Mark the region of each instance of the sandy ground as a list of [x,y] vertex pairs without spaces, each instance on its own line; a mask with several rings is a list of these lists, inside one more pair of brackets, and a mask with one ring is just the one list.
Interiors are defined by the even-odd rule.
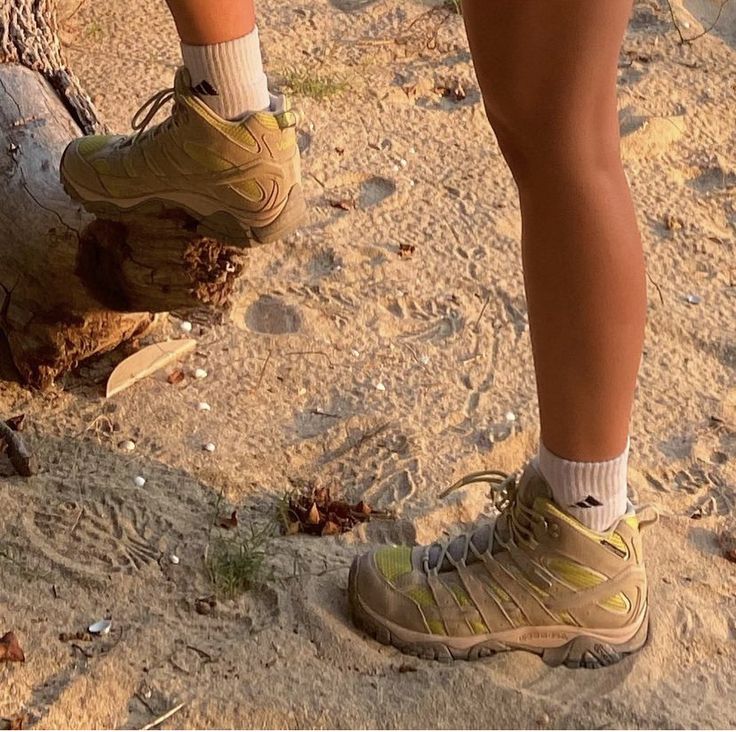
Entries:
[[[475,664],[446,665],[409,659],[356,633],[347,619],[347,566],[355,553],[378,541],[424,541],[459,530],[487,507],[479,487],[440,503],[436,493],[457,477],[483,466],[515,471],[534,450],[537,420],[519,257],[519,213],[513,185],[486,122],[459,17],[417,2],[341,0],[260,2],[260,24],[274,87],[296,67],[346,88],[324,100],[297,99],[307,116],[301,132],[311,223],[289,241],[253,252],[232,313],[194,318],[199,351],[185,362],[187,371],[204,366],[210,376],[172,386],[160,374],[105,402],[103,383],[119,353],[83,366],[47,394],[33,394],[10,381],[0,382],[0,414],[28,413],[29,433],[45,469],[30,481],[11,476],[8,464],[0,465],[0,632],[15,630],[29,659],[24,665],[0,666],[0,718],[24,712],[40,727],[139,727],[180,702],[187,704],[167,725],[189,727],[733,727],[736,723],[736,566],[723,559],[717,537],[736,516],[736,259],[736,2],[727,7],[718,28],[690,46],[679,46],[665,5],[639,1],[620,61],[620,100],[625,157],[640,216],[651,277],[650,324],[633,427],[631,487],[637,501],[658,503],[665,516],[646,536],[654,623],[651,643],[636,657],[598,673],[552,670],[531,654],[510,654]],[[62,26],[69,56],[112,128],[124,130],[137,106],[170,80],[179,57],[172,23],[160,0],[89,0]],[[347,497],[397,511],[398,521],[370,524],[340,538],[274,538],[265,588],[220,601],[211,616],[196,613],[196,599],[213,592],[203,561],[214,515],[238,508],[243,532],[268,522],[276,501],[296,482],[316,477],[339,484]],[[696,34],[717,3],[692,0],[676,10],[686,35]],[[111,615],[114,629],[105,639],[72,643],[58,638]],[[179,336],[178,319],[172,315],[157,337]],[[349,197],[358,201],[355,210],[338,210],[328,201]],[[436,92],[460,84],[467,95],[460,101]],[[400,244],[417,247],[412,257],[399,257]],[[133,453],[118,447],[127,438],[138,444]],[[209,414],[195,410],[203,399],[213,406]],[[210,439],[218,448],[212,455],[200,449]],[[133,486],[136,474],[148,478],[144,488]],[[706,516],[689,518],[699,505]]]

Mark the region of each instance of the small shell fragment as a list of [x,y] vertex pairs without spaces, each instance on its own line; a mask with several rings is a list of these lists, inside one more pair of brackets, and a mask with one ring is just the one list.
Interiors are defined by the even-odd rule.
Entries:
[[108,619],[103,619],[89,625],[88,632],[94,635],[104,635],[109,633],[112,625],[112,621]]
[[131,440],[124,440],[118,445],[122,450],[129,451],[134,451],[136,447],[136,443]]
[[508,411],[505,415],[505,417],[506,421],[511,422],[515,422],[517,418],[514,412],[510,411]]
[[203,447],[204,450],[208,452],[213,452],[217,449],[216,448],[215,444],[211,442],[207,442]]
[[172,553],[169,557],[171,564],[177,565],[181,562],[178,556]]
[[194,375],[196,379],[203,379],[207,377],[208,376],[208,372],[204,369],[200,368],[198,368],[194,371]]
[[206,402],[199,402],[197,406],[197,410],[199,411],[203,411],[207,412],[211,411],[211,406]]
[[687,302],[692,305],[697,305],[701,303],[702,302],[702,298],[698,295],[694,294],[689,294],[686,298]]
[[192,322],[188,321],[182,321],[179,326],[182,331],[186,333],[191,333],[193,328]]
[[378,382],[375,386],[375,388],[379,391],[384,392],[386,391],[386,387],[382,382]]
[[136,476],[134,479],[134,483],[137,487],[141,488],[145,486],[146,482],[145,478],[141,476]]

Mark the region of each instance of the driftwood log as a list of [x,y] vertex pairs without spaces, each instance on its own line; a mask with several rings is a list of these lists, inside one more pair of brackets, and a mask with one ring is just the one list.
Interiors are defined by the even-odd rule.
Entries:
[[54,379],[84,359],[113,348],[148,329],[156,312],[206,305],[223,307],[243,266],[241,251],[195,233],[194,224],[184,212],[170,212],[157,218],[130,214],[117,220],[94,220],[69,199],[59,181],[59,161],[66,144],[76,137],[104,130],[92,104],[64,60],[56,29],[56,0],[1,0],[0,5],[0,328],[7,338],[14,363],[27,384],[46,389]]

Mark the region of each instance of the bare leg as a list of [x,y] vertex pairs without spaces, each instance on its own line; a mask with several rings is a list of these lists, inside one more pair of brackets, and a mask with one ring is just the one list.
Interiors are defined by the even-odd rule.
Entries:
[[616,94],[617,57],[633,3],[626,0],[463,0],[463,9],[474,60],[490,121],[519,188],[523,225],[523,260],[540,407],[543,444],[556,455],[575,461],[604,461],[621,454],[626,445],[635,383],[641,355],[646,314],[644,260],[634,212],[620,158]]
[[255,10],[253,0],[166,0],[175,20],[180,37],[184,43],[192,45],[209,45],[233,40],[246,35],[252,31],[255,25]]

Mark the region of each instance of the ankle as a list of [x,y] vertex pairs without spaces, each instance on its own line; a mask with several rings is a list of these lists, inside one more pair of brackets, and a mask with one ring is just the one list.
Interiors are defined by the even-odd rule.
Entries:
[[219,116],[232,121],[252,112],[268,109],[270,105],[270,98],[266,76],[264,72],[258,30],[256,26],[249,34],[235,40],[209,45],[192,45],[181,43],[183,61],[190,74],[193,91]]
[[564,459],[551,452],[540,442],[539,452],[536,461],[539,471],[550,486],[554,501],[564,510],[589,528],[601,532],[611,527],[627,511],[627,474],[629,447],[628,441],[624,452],[613,459],[599,462],[581,462]]

